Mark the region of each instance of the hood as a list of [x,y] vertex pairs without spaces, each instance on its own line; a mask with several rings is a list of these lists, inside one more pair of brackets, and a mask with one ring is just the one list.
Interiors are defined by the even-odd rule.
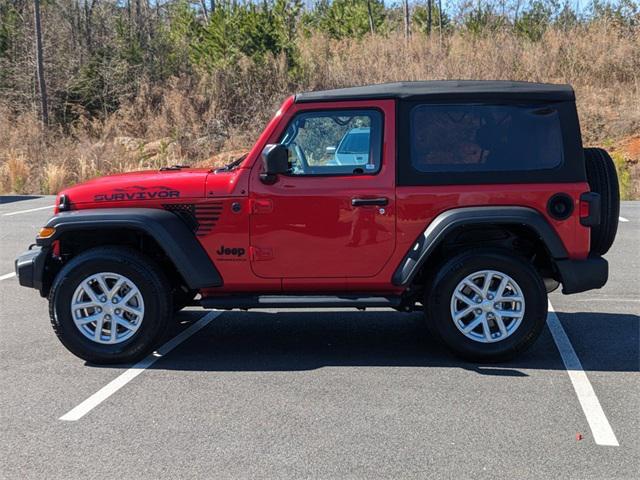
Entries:
[[190,198],[201,198],[205,196],[206,179],[211,169],[202,169],[180,168],[181,169],[134,172],[99,177],[63,190],[60,194],[64,194],[71,205],[91,204],[136,203],[151,201],[165,201],[169,199]]

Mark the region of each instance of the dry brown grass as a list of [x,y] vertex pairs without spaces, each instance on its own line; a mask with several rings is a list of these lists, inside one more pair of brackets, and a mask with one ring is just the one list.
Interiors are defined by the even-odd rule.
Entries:
[[11,150],[5,154],[5,160],[2,165],[1,172],[0,183],[4,191],[12,191],[18,193],[25,193],[27,190],[27,184],[29,177],[30,170],[24,154],[15,150]]
[[39,126],[34,112],[15,113],[0,101],[0,157],[2,176],[2,191],[28,193],[53,192],[67,185],[108,173],[153,168],[176,163],[216,166],[250,146],[282,100],[295,91],[330,88],[388,81],[427,79],[505,79],[571,83],[576,91],[585,144],[616,144],[640,132],[640,29],[630,30],[602,23],[567,31],[549,30],[540,42],[531,42],[508,31],[485,36],[474,36],[458,32],[444,38],[414,35],[407,44],[401,36],[372,36],[361,41],[351,40],[335,41],[319,36],[300,40],[300,74],[294,81],[287,74],[283,58],[274,58],[259,67],[245,60],[235,69],[208,76],[175,79],[162,86],[144,84],[134,99],[124,102],[118,111],[104,119],[89,119],[82,115],[67,131],[53,128],[45,132]]

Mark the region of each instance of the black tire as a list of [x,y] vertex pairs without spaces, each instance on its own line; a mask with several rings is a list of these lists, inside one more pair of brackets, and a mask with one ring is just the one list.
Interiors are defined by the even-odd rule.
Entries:
[[620,207],[619,188],[617,174],[614,161],[605,150],[598,148],[585,148],[584,152],[587,177],[591,191],[599,194],[601,198],[601,213],[600,224],[591,228],[591,252],[600,255],[606,254],[613,244],[617,232]]
[[[166,333],[172,314],[170,286],[162,271],[150,260],[143,255],[131,249],[120,247],[98,247],[84,252],[68,262],[56,276],[49,295],[49,310],[51,323],[56,334],[65,347],[75,355],[89,362],[97,364],[111,364],[135,362],[151,352]],[[120,343],[112,344],[97,343],[85,337],[76,326],[71,315],[71,303],[74,292],[80,283],[89,276],[99,272],[112,272],[129,278],[138,288],[143,299],[145,308],[143,320],[139,328],[132,337]]]
[[[425,295],[425,312],[429,330],[455,354],[464,359],[476,362],[493,362],[506,360],[524,351],[532,345],[539,336],[545,323],[547,314],[547,295],[543,280],[531,264],[520,257],[499,249],[478,249],[465,252],[454,257],[442,265],[435,276],[430,289]],[[482,270],[493,270],[507,274],[519,285],[524,297],[525,305],[525,312],[520,324],[514,332],[503,340],[492,343],[481,343],[466,337],[455,325],[452,316],[450,306],[452,296],[457,285],[467,276]]]

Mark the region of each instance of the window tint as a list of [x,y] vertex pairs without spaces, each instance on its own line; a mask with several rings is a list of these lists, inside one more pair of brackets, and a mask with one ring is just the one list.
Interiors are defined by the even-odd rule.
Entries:
[[410,116],[410,126],[411,160],[413,168],[422,172],[450,172],[542,170],[559,166],[563,160],[563,146],[558,111],[547,106],[467,105],[418,105],[412,109]]
[[382,114],[374,110],[334,110],[332,111],[319,111],[301,113],[295,116],[280,141],[289,149],[290,175],[327,175],[374,174],[380,169],[382,137]]

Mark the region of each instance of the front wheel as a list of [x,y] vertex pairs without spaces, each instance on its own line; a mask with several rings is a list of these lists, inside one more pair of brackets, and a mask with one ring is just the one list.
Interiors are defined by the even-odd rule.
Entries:
[[170,288],[164,275],[153,262],[134,250],[118,247],[98,247],[82,253],[67,263],[56,277],[49,294],[49,307],[51,323],[60,341],[75,355],[90,362],[98,364],[127,363],[136,361],[152,351],[165,334],[172,312]]
[[486,362],[506,360],[527,349],[538,338],[546,320],[547,310],[547,295],[543,281],[533,266],[518,256],[499,250],[472,250],[458,255],[440,267],[425,300],[427,319],[433,332],[456,354],[468,360]]

